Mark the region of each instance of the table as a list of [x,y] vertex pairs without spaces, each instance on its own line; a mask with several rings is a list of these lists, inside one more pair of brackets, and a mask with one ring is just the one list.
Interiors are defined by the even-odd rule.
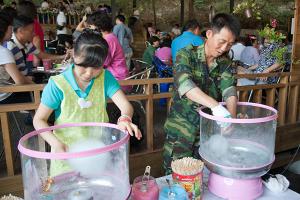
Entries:
[[[271,191],[264,186],[264,190],[263,195],[258,198],[257,200],[300,200],[300,194],[297,193],[289,189],[287,191],[280,193],[275,193]],[[204,168],[203,179],[203,187],[204,191],[203,200],[224,200],[221,198],[216,196],[210,192],[209,191],[207,185],[209,172],[207,168]],[[167,175],[169,176],[164,176],[156,179],[157,185],[158,183],[160,190],[163,186],[167,186],[166,178],[167,179],[173,180],[172,179],[171,175]]]
[[32,70],[32,74],[34,78],[35,83],[39,84],[43,83],[47,83],[49,78],[50,78],[50,76],[56,75],[61,73],[63,71],[60,69],[50,69],[52,70],[37,69],[36,68]]

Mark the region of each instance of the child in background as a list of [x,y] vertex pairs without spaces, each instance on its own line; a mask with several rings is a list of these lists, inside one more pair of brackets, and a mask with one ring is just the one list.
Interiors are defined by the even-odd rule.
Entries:
[[150,65],[152,65],[153,57],[157,48],[158,48],[160,44],[160,40],[157,36],[154,36],[150,37],[148,41],[150,45],[147,47],[143,54],[143,61],[149,64]]
[[[133,114],[133,109],[131,105],[120,88],[119,84],[109,71],[103,69],[103,64],[106,58],[108,51],[108,44],[101,36],[101,34],[94,31],[84,31],[77,39],[74,46],[74,65],[61,74],[56,76],[51,77],[43,92],[42,96],[41,103],[34,117],[33,122],[35,128],[38,129],[48,127],[47,121],[52,112],[55,111],[55,124],[87,122],[109,122],[106,110],[106,99],[111,98],[112,100],[121,111],[121,115],[118,120],[119,127],[128,131],[132,135],[140,139],[141,135],[140,131],[136,125],[132,123],[131,118]],[[46,132],[41,135],[50,146],[52,152],[67,152],[68,146],[86,137],[84,133],[80,133],[68,132],[66,129],[54,131],[54,135],[50,132]],[[56,160],[51,162],[51,167],[50,172],[51,176],[70,171],[70,166],[64,161]]]

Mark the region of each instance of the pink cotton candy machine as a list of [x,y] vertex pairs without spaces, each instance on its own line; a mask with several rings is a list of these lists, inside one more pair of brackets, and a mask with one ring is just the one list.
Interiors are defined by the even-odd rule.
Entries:
[[252,103],[240,102],[237,107],[237,118],[232,119],[228,118],[217,117],[210,114],[210,109],[203,107],[200,108],[200,144],[199,153],[205,163],[206,167],[211,171],[209,178],[208,187],[211,192],[220,197],[231,200],[252,200],[260,196],[263,192],[262,182],[260,177],[268,172],[275,158],[274,154],[277,112],[274,108],[264,105]]
[[[78,123],[74,124],[59,125],[34,131],[22,137],[19,143],[18,148],[21,153],[24,194],[26,200],[97,200],[101,199],[110,200],[122,200],[127,199],[130,193],[131,189],[129,181],[128,154],[128,147],[129,135],[125,132],[119,129],[115,125],[104,123]],[[50,148],[39,135],[52,130],[56,132],[63,131],[70,133],[72,136],[65,140],[69,144],[67,152],[63,153],[54,153],[50,152]]]

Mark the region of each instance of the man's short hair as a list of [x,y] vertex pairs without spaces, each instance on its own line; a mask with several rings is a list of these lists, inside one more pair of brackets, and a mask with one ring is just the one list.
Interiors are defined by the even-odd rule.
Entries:
[[191,30],[193,31],[198,28],[201,29],[201,25],[196,19],[192,19],[192,20],[187,21],[185,25],[184,26],[183,31]]
[[154,43],[154,42],[159,41],[161,40],[156,36],[151,36],[148,40],[151,45],[155,44]]
[[35,19],[37,16],[37,11],[36,7],[34,3],[30,1],[22,1],[24,2],[20,2],[17,6],[17,14],[20,15],[26,16],[30,18]]
[[240,33],[240,23],[238,19],[232,15],[224,13],[220,13],[216,15],[215,16],[212,21],[211,26],[212,30],[215,32],[220,32],[222,28],[226,28],[232,32],[235,36],[237,38],[239,37]]
[[125,16],[123,15],[117,15],[116,18],[117,19],[124,23],[125,23]]
[[97,11],[93,13],[87,18],[87,22],[89,25],[93,25],[96,26],[98,30],[103,31],[109,31],[109,33],[112,29],[113,28],[112,21],[111,17],[106,13],[104,13],[100,11]]
[[26,16],[20,15],[16,17],[15,17],[13,21],[13,32],[16,33],[19,28],[25,27],[29,25],[34,23],[34,20],[31,18]]

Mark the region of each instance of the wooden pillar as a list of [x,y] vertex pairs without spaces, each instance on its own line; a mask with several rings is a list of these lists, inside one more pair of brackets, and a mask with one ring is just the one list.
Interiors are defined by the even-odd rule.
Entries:
[[234,0],[230,0],[229,5],[230,9],[230,13],[233,13],[234,5]]
[[[298,60],[300,60],[300,0],[295,0],[294,22],[293,44],[292,54],[292,58],[297,61]],[[291,68],[291,72],[293,72],[300,73],[300,63],[297,64],[293,63],[292,62]],[[290,81],[291,82],[296,81],[300,81],[300,77],[295,76],[291,76]],[[298,101],[292,102],[297,104],[299,105],[295,107],[299,107],[300,105],[300,98],[298,95]],[[294,98],[290,95],[293,95],[293,92],[290,92],[289,95],[289,99]],[[300,115],[300,112],[297,114]],[[298,92],[298,93],[300,92],[299,90]],[[298,86],[299,89],[300,90],[300,89]],[[292,121],[294,121],[293,119]],[[291,104],[290,105],[291,107]]]
[[8,117],[7,113],[0,113],[1,119],[1,126],[3,137],[4,150],[5,154],[7,171],[7,175],[9,176],[13,176],[14,174],[14,167],[12,150],[11,141],[8,124]]
[[189,5],[188,3],[189,9],[189,20],[193,19],[194,17],[194,0],[189,0]]
[[153,113],[153,85],[154,84],[150,83],[146,86],[146,94],[150,96],[149,97],[146,101],[146,125],[147,143],[147,151],[153,151],[153,139],[154,141],[153,134]]
[[156,11],[156,2],[155,1],[157,0],[152,0],[152,4],[153,14],[154,26],[157,27]]
[[180,7],[181,5],[180,10],[180,26],[183,27],[184,23],[184,0],[180,0]]

